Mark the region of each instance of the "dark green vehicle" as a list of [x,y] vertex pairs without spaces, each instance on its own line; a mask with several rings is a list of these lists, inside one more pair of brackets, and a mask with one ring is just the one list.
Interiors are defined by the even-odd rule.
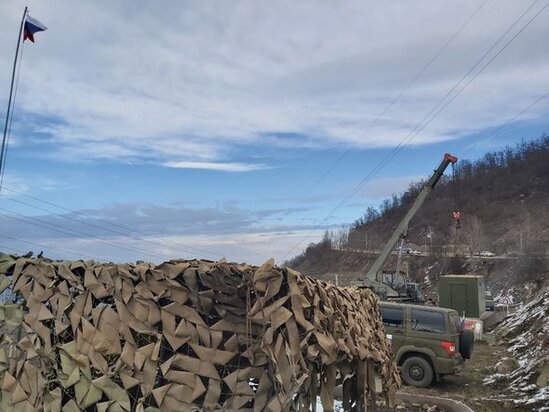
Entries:
[[385,302],[380,302],[380,309],[386,331],[387,337],[391,340],[396,363],[400,368],[403,381],[410,385],[418,387],[426,387],[445,375],[454,374],[460,370],[465,360],[470,358],[472,354],[474,337],[472,331],[463,329],[458,314],[455,310],[430,306]]

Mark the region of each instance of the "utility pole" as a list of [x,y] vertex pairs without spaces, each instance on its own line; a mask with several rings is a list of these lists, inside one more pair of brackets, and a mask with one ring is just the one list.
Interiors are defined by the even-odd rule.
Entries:
[[526,195],[522,194],[518,196],[521,198],[521,207],[520,216],[521,216],[520,221],[519,236],[520,248],[520,252],[522,255],[524,251],[523,236],[524,216],[524,208],[525,196]]
[[[432,252],[432,241],[433,233],[432,228],[430,225],[428,229],[427,237],[429,240],[430,246],[430,250],[428,251]],[[425,246],[425,251],[427,254],[427,246]],[[426,242],[425,243],[426,245]]]

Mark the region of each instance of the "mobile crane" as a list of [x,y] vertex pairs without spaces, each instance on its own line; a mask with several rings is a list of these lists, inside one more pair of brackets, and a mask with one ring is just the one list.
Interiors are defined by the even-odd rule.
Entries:
[[[366,274],[365,279],[352,283],[359,288],[367,288],[371,289],[382,298],[391,300],[412,301],[416,302],[421,300],[421,294],[418,283],[408,282],[407,276],[403,276],[400,272],[400,263],[402,252],[402,244],[407,234],[409,223],[423,204],[429,194],[431,193],[449,165],[457,162],[458,158],[446,153],[438,167],[419,193],[412,206],[398,225],[374,262]],[[397,265],[396,270],[394,275],[390,276],[391,281],[385,277],[382,271],[383,267],[398,241],[401,240],[401,246],[398,251]],[[455,210],[454,215],[459,224],[460,212]]]

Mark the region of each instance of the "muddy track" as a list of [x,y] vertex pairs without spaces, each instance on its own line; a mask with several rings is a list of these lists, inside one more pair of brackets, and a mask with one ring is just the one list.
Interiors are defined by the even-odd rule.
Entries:
[[527,409],[517,409],[513,402],[505,399],[508,389],[503,387],[484,385],[483,380],[492,373],[492,369],[496,362],[504,356],[505,348],[495,343],[492,335],[488,334],[486,342],[476,342],[473,357],[465,365],[464,369],[457,375],[444,377],[442,381],[429,388],[423,389],[404,386],[400,389],[404,392],[444,397],[457,400],[464,403],[476,412],[502,412],[531,411]]

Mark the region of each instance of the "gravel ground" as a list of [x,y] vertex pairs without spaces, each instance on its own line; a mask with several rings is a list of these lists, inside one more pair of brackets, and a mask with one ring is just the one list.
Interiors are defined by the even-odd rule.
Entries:
[[491,386],[483,384],[483,380],[493,373],[493,368],[497,361],[506,355],[505,348],[495,343],[492,335],[485,334],[486,342],[476,342],[472,359],[466,362],[463,370],[457,375],[443,377],[442,381],[429,388],[423,389],[404,386],[400,389],[406,392],[445,397],[461,401],[477,412],[501,412],[532,411],[532,409],[521,409],[514,405],[512,401],[502,399],[508,391],[506,387]]

